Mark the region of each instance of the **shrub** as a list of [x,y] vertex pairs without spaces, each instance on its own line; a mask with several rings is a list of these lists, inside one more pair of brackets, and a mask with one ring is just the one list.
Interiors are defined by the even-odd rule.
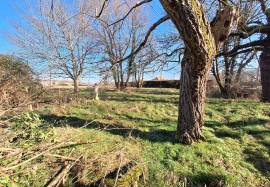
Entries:
[[40,118],[41,117],[37,114],[32,112],[33,113],[25,113],[17,117],[13,122],[12,128],[16,133],[16,135],[11,142],[20,144],[22,146],[28,146],[44,141],[53,141],[54,133],[52,126],[52,125]]
[[8,56],[0,55],[0,117],[3,111],[9,111],[12,109],[18,108],[26,105],[36,99],[40,96],[42,91],[42,87],[38,80],[34,78],[34,74],[30,67],[20,59],[16,58],[12,56]]

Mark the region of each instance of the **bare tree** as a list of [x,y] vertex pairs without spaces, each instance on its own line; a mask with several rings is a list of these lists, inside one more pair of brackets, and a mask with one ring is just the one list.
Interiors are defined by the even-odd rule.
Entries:
[[[126,18],[121,21],[113,22],[116,18],[120,19],[125,11],[129,7],[121,7],[121,11],[117,10],[118,5],[114,2],[114,10],[116,11],[111,11],[111,9],[106,9],[103,15],[99,18],[100,22],[100,27],[97,31],[105,56],[103,56],[101,61],[107,64],[111,67],[112,74],[116,88],[122,90],[126,88],[131,77],[136,73],[136,78],[138,78],[138,71],[136,62],[138,62],[137,53],[134,53],[135,50],[141,42],[143,38],[143,34],[145,30],[146,21],[145,17],[141,14],[139,9],[133,12],[132,12],[131,16]],[[130,54],[128,58],[123,59]],[[149,46],[149,40],[147,46]],[[142,77],[140,74],[140,78]]]
[[159,56],[157,52],[155,50],[153,45],[152,47],[152,43],[150,43],[138,54],[134,60],[134,64],[132,68],[132,73],[134,78],[134,82],[137,88],[139,88],[143,86],[144,79],[145,73],[153,72],[157,69],[151,66],[150,66],[154,61],[156,64],[157,60],[158,56]]
[[213,65],[212,72],[215,78],[220,89],[221,94],[225,98],[232,98],[236,97],[237,92],[240,86],[240,77],[242,72],[245,68],[248,65],[254,60],[256,53],[256,51],[249,51],[245,53],[240,54],[236,54],[231,56],[226,55],[226,53],[234,47],[238,45],[240,45],[241,39],[238,37],[233,37],[223,43],[222,50],[224,54],[224,55],[216,58],[214,63]]
[[[118,62],[125,60],[134,54],[139,52],[146,43],[153,30],[159,25],[169,19],[173,22],[185,44],[185,50],[184,57],[182,61],[180,88],[179,115],[176,137],[177,140],[184,143],[189,144],[202,138],[203,116],[204,112],[206,85],[208,75],[212,67],[213,61],[218,51],[220,46],[228,37],[232,29],[234,23],[238,21],[238,13],[237,8],[226,1],[219,1],[219,6],[216,15],[211,23],[207,19],[206,12],[203,7],[202,3],[198,0],[187,1],[179,0],[159,0],[168,15],[161,18],[151,26],[145,36],[145,38],[139,46],[133,53],[122,59]],[[152,0],[146,0],[136,3],[123,18],[126,18],[127,16],[134,8],[150,2]],[[102,12],[103,8],[99,11]],[[109,2],[107,0],[103,2]]]
[[75,5],[71,3],[70,6],[59,0],[54,0],[52,9],[50,3],[41,1],[38,7],[34,7],[34,15],[26,11],[22,16],[27,24],[16,24],[16,33],[10,36],[11,40],[22,50],[24,56],[28,58],[34,59],[39,62],[45,63],[62,75],[73,80],[74,85],[74,92],[79,92],[79,82],[89,62],[90,55],[92,55],[95,51],[96,44],[93,34],[92,24],[94,20],[89,19],[90,16],[86,16],[84,12],[91,12],[93,4],[88,5],[78,0]]
[[233,36],[239,36],[244,42],[243,44],[236,46],[226,54],[231,55],[237,54],[244,53],[248,51],[262,51],[261,55],[259,59],[259,65],[261,74],[262,94],[262,101],[266,102],[270,102],[270,66],[269,59],[270,51],[269,47],[270,41],[270,17],[269,0],[254,0],[250,1],[242,1],[242,10],[243,14],[239,23],[239,29],[235,32],[230,35]]

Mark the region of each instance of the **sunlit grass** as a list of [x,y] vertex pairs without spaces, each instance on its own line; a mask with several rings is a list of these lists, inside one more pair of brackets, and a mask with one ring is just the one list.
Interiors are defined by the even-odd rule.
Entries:
[[[102,123],[111,124],[117,124],[124,127],[134,128],[139,129],[139,133],[132,135],[136,141],[140,142],[140,148],[143,153],[143,157],[149,168],[149,180],[150,186],[176,186],[185,180],[191,186],[195,186],[207,184],[209,186],[248,186],[265,185],[269,180],[269,162],[269,137],[270,133],[269,120],[269,105],[260,103],[255,101],[239,100],[232,100],[208,99],[206,107],[204,134],[206,138],[206,142],[202,142],[189,146],[174,143],[174,131],[176,131],[178,91],[174,89],[142,89],[136,91],[127,93],[110,91],[101,93],[101,102],[89,101],[84,105],[76,104],[69,106],[65,111],[69,114],[88,121],[97,120]],[[102,133],[109,137],[124,137],[123,141],[129,141],[130,137],[125,134],[107,131]],[[89,129],[83,132],[87,134],[94,131]]]
[[[188,146],[174,142],[174,134],[176,130],[178,91],[174,89],[141,89],[127,92],[101,91],[100,101],[94,101],[90,99],[82,99],[78,102],[50,107],[39,112],[47,117],[43,118],[52,123],[58,122],[55,128],[58,140],[68,137],[77,141],[97,141],[101,143],[75,148],[78,154],[82,153],[89,159],[94,158],[98,155],[102,155],[111,150],[124,150],[126,158],[139,162],[147,168],[147,186],[180,186],[185,183],[189,186],[270,186],[270,105],[248,100],[232,100],[208,99],[205,112],[205,125],[202,131],[207,140]],[[95,171],[90,167],[88,178],[92,179],[95,172],[99,178],[103,173],[105,165],[114,165],[107,156],[107,160],[100,161],[103,165],[98,166]],[[91,95],[89,91],[83,91],[82,96]],[[83,128],[79,128],[87,123],[92,123]]]

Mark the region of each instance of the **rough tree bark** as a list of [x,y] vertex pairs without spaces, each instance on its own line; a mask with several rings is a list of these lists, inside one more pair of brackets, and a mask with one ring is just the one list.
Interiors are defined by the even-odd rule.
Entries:
[[[232,93],[232,84],[233,72],[231,70],[231,66],[232,64],[230,63],[233,63],[229,61],[231,61],[225,54],[224,59],[224,66],[225,64],[224,72],[225,70],[224,77],[225,75],[224,82],[224,87],[221,91],[223,97],[227,99],[231,98],[233,94]],[[227,52],[228,50],[228,45],[226,44],[227,45],[223,48],[225,48]]]
[[[270,46],[264,46],[262,53],[260,57],[259,63],[260,69],[261,78],[262,92],[261,98],[262,102],[270,102],[270,65],[269,61],[270,53]],[[265,15],[266,16],[267,24],[270,24],[270,8],[267,7],[267,1],[260,0],[261,8],[261,9]],[[270,38],[270,34],[268,32],[267,34],[267,39],[269,39]]]
[[262,98],[261,98],[263,102],[270,102],[270,46],[267,46],[266,48],[265,46],[260,57],[259,63],[260,67],[261,78],[262,92]]
[[182,61],[181,77],[180,82],[179,116],[176,137],[177,141],[187,144],[191,144],[192,142],[200,140],[202,136],[203,117],[204,111],[207,78],[213,63],[214,58],[221,42],[225,40],[229,34],[233,23],[236,19],[237,11],[234,7],[226,5],[223,9],[217,12],[217,15],[211,24],[207,20],[202,5],[199,0],[160,0],[160,1],[181,35],[184,41],[186,47],[184,57]]

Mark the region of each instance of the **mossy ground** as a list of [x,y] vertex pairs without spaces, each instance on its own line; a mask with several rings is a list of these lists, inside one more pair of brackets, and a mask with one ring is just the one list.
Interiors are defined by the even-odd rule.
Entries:
[[[100,101],[94,101],[85,97],[92,94],[86,90],[81,92],[81,99],[77,102],[66,104],[50,106],[39,111],[44,120],[55,125],[56,139],[60,140],[67,137],[76,141],[98,141],[99,143],[71,148],[73,152],[81,153],[90,159],[97,158],[95,170],[90,170],[88,177],[92,179],[100,177],[102,171],[106,171],[106,167],[113,164],[118,159],[113,156],[102,157],[107,151],[122,151],[127,159],[139,161],[147,170],[147,179],[146,186],[180,186],[184,184],[190,186],[269,186],[270,176],[270,105],[248,100],[233,100],[211,99],[207,100],[205,115],[205,124],[202,130],[206,140],[187,146],[174,142],[174,135],[176,130],[177,114],[178,91],[174,89],[138,89],[125,92],[101,91]],[[99,165],[98,158],[103,158]]]

